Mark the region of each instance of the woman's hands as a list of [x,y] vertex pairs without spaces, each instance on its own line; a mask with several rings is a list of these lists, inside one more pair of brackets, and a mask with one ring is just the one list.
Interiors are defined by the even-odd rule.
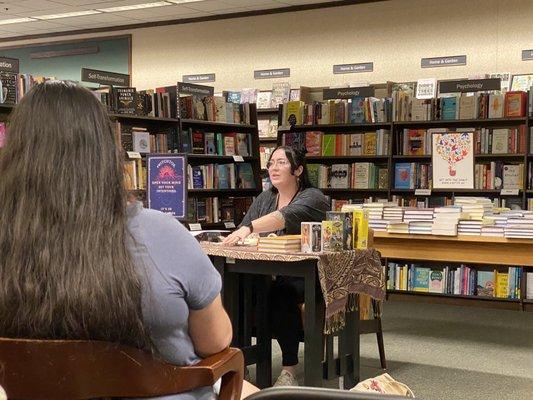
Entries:
[[243,226],[232,233],[225,238],[222,242],[223,245],[229,246],[237,244],[237,242],[242,241],[248,236],[252,233],[249,227]]

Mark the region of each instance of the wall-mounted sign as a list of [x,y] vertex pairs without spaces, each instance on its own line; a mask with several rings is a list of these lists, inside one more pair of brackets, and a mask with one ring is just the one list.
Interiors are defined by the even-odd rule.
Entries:
[[463,66],[467,65],[467,59],[466,55],[461,55],[457,56],[436,57],[432,58],[421,58],[421,67],[424,68],[445,67],[448,66]]
[[178,85],[178,91],[180,95],[206,96],[214,96],[214,88],[210,86],[200,85],[189,83],[178,82],[177,87]]
[[185,155],[148,155],[147,159],[148,171],[147,194],[149,208],[171,214],[174,218],[183,219],[186,217],[186,189],[187,185],[186,176],[186,169],[187,163]]
[[525,61],[529,60],[533,60],[533,50],[522,50],[522,60]]
[[210,73],[206,74],[202,74],[184,75],[182,77],[182,81],[185,83],[190,83],[211,82],[215,82],[215,73]]
[[0,71],[4,72],[19,73],[19,60],[17,59],[2,57],[0,57]]
[[458,80],[448,81],[443,81],[439,82],[439,93],[473,92],[484,91],[497,90],[501,90],[501,78],[491,78],[489,79]]
[[375,95],[375,90],[374,86],[368,86],[364,87],[353,87],[343,88],[323,89],[323,100],[336,99],[349,99],[355,97],[371,97]]
[[96,83],[104,85],[121,86],[130,86],[130,75],[117,73],[106,71],[95,70],[86,68],[82,68],[81,73],[81,80],[85,82],[89,82]]
[[333,74],[345,74],[352,73],[373,72],[373,62],[367,62],[365,63],[345,64],[333,65]]
[[264,79],[281,78],[290,77],[290,68],[281,68],[279,69],[259,70],[255,70],[254,73],[254,79]]

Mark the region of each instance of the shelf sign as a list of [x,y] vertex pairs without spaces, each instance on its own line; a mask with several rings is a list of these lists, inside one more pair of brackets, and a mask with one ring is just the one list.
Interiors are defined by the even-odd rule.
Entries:
[[126,152],[129,159],[140,159],[142,158],[140,153],[138,152],[128,151]]
[[354,87],[327,89],[323,89],[323,100],[338,99],[350,99],[354,97],[371,97],[375,95],[375,90],[374,86],[368,86],[364,87]]
[[228,229],[235,228],[235,223],[233,222],[225,222],[224,224],[226,229]]
[[17,59],[2,57],[0,57],[0,71],[3,72],[19,73],[19,60]]
[[365,63],[343,64],[333,65],[333,74],[341,74],[356,73],[369,72],[373,72],[373,62],[367,62]]
[[290,68],[281,68],[279,69],[259,70],[255,70],[254,73],[254,79],[264,79],[281,78],[290,77]]
[[95,70],[86,68],[82,68],[81,73],[81,80],[85,82],[89,82],[96,83],[104,85],[121,86],[130,86],[130,75],[117,73],[106,71]]
[[189,227],[190,231],[198,231],[202,230],[201,224],[199,223],[189,223]]
[[208,82],[215,82],[215,73],[211,73],[207,74],[203,74],[183,75],[181,80],[185,83],[189,83]]
[[180,95],[206,96],[214,96],[214,88],[210,86],[200,85],[189,83],[178,82],[177,87],[178,85],[178,91]]
[[187,187],[186,176],[187,161],[185,155],[147,155],[147,161],[148,171],[147,187],[148,207],[169,214],[178,219],[183,219],[187,216],[186,209],[186,189]]
[[533,60],[533,50],[522,50],[522,61]]
[[518,196],[519,194],[519,189],[501,189],[500,195],[514,196]]
[[452,66],[463,66],[467,65],[467,60],[466,55],[461,55],[457,56],[451,56],[428,58],[421,58],[421,68],[430,68]]
[[484,91],[497,90],[501,90],[501,78],[491,78],[489,79],[481,79],[463,80],[443,81],[439,82],[439,93],[473,92]]
[[415,189],[415,196],[431,196],[431,189]]
[[234,162],[244,162],[244,158],[240,155],[233,155],[233,158]]

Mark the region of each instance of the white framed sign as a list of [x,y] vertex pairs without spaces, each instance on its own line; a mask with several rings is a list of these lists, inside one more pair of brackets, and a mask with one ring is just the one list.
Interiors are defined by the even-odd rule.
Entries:
[[474,189],[474,129],[466,130],[443,132],[434,132],[432,136],[432,156],[433,178],[433,188],[438,189]]

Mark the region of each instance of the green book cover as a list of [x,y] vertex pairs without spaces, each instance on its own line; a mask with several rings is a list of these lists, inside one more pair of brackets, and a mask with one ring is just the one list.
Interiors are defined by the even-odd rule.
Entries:
[[323,136],[322,151],[322,156],[335,156],[336,140],[336,135],[334,134],[324,134]]
[[414,278],[413,291],[424,292],[429,292],[429,282],[430,268],[426,268],[416,267],[414,270]]

